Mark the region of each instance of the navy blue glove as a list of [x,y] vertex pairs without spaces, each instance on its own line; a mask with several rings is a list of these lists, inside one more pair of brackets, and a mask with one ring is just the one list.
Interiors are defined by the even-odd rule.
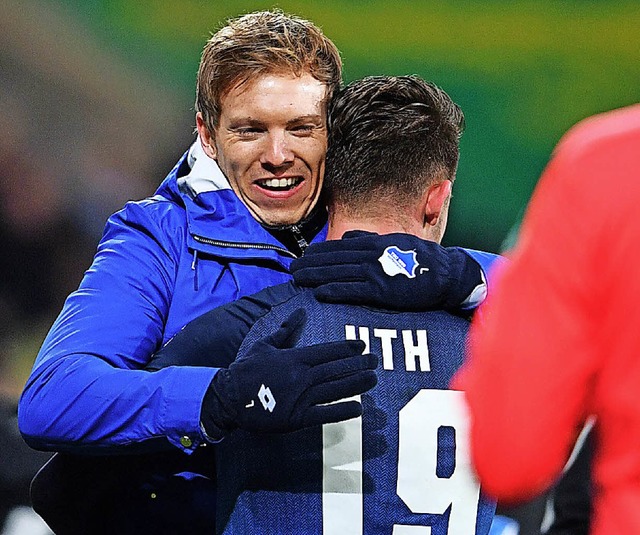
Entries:
[[377,379],[375,372],[377,360],[373,354],[362,354],[365,347],[362,341],[344,341],[323,343],[305,347],[293,347],[306,320],[306,312],[301,308],[290,315],[276,333],[255,343],[247,354],[233,362],[227,369],[221,369],[214,377],[204,397],[200,418],[205,432],[211,439],[220,439],[229,431],[238,428],[253,432],[289,432],[312,426],[354,418],[362,414],[361,403],[354,400],[335,402],[365,392],[375,386]]
[[475,289],[485,283],[480,265],[460,248],[453,247],[445,248],[435,242],[424,240],[412,235],[398,233],[381,235],[360,231],[351,231],[344,234],[343,239],[312,244],[307,248],[303,256],[292,263],[291,268],[295,282],[300,286],[315,288],[314,293],[320,301],[374,306],[402,311],[423,311],[437,309],[460,310]]

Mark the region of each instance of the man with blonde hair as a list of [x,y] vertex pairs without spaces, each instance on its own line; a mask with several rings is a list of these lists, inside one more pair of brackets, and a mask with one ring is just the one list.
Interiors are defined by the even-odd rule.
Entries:
[[[196,122],[199,138],[183,156],[152,197],[128,204],[109,219],[93,262],[77,290],[70,295],[41,348],[19,404],[19,426],[27,443],[38,449],[76,453],[123,453],[171,450],[188,469],[189,459],[211,440],[203,423],[202,402],[219,369],[212,367],[173,366],[152,374],[144,369],[153,355],[187,323],[211,308],[291,279],[289,265],[312,243],[326,239],[326,208],[318,203],[323,182],[327,141],[327,101],[341,84],[341,60],[336,46],[312,22],[274,10],[247,14],[232,20],[211,37],[204,49],[197,80]],[[333,392],[326,402],[370,388],[373,362],[361,358],[361,344],[344,341],[332,346],[335,366],[352,370],[348,391]],[[435,264],[422,278],[436,277],[450,270],[447,250],[434,243],[422,242],[423,249],[431,251]],[[344,403],[323,411],[318,423],[351,417],[361,410],[358,402]],[[292,368],[307,366],[305,351],[289,350]],[[480,278],[480,266],[466,254],[456,255],[457,268],[463,262]],[[458,290],[462,302],[472,288]],[[252,383],[239,376],[237,382],[240,387]],[[317,377],[319,388],[329,378]],[[166,471],[173,477],[176,462]]]

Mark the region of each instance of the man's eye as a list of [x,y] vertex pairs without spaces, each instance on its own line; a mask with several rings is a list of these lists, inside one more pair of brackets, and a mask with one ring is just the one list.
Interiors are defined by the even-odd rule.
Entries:
[[248,127],[246,128],[240,128],[236,129],[236,133],[241,136],[248,137],[254,136],[259,134],[263,131],[261,129],[254,127]]
[[298,125],[291,128],[291,132],[302,135],[309,134],[314,130],[315,126],[311,124],[304,124],[302,125]]

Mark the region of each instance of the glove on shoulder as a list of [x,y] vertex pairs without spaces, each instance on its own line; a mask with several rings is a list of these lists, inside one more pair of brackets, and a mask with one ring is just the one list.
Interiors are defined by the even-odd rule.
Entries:
[[303,256],[292,263],[291,269],[295,282],[300,286],[315,288],[314,293],[319,300],[327,302],[367,305],[402,311],[423,311],[436,309],[459,310],[465,307],[465,302],[477,287],[485,284],[482,270],[479,264],[460,248],[454,247],[446,248],[435,242],[424,240],[412,235],[399,233],[381,235],[360,231],[349,231],[339,240],[322,242],[310,245]]

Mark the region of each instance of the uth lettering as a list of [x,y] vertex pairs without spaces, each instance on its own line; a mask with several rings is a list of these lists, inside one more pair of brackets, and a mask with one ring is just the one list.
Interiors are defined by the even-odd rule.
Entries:
[[[371,352],[371,331],[373,331],[373,343],[379,346],[382,357],[382,365],[384,370],[394,370],[394,363],[396,359],[394,355],[394,347],[398,350],[402,348],[404,358],[402,362],[406,371],[419,371],[426,372],[431,370],[430,364],[426,330],[402,330],[400,339],[398,339],[398,329],[389,329],[362,327],[357,327],[353,325],[345,325],[345,335],[347,340],[361,339],[365,344],[365,352]],[[376,352],[377,346],[372,350]]]

